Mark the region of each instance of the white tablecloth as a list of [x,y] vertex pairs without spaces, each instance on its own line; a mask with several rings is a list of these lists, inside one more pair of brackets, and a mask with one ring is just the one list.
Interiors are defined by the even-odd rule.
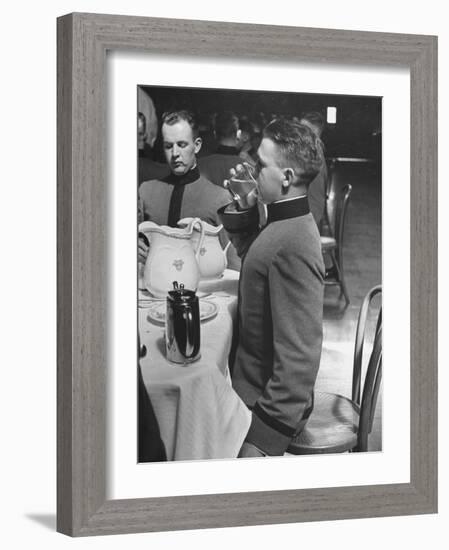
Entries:
[[231,386],[227,362],[231,344],[233,319],[236,315],[238,272],[226,269],[223,278],[215,282],[201,282],[199,295],[201,300],[202,291],[214,293],[204,298],[217,304],[219,309],[216,317],[201,323],[201,359],[185,366],[169,362],[165,356],[165,328],[148,320],[148,308],[139,307],[139,327],[141,342],[147,349],[147,355],[141,361],[142,376],[158,421],[162,439],[165,445],[168,460],[186,460],[236,457],[250,425],[250,413]]

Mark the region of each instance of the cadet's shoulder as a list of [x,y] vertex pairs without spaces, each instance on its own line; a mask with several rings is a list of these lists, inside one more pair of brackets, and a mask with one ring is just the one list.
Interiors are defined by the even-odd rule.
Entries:
[[214,196],[222,196],[229,197],[228,192],[222,187],[215,184],[201,174],[199,181],[201,185],[204,192]]
[[156,179],[152,179],[150,180],[144,181],[139,185],[139,189],[147,189],[152,188],[156,186],[158,186],[167,185],[162,180]]
[[308,251],[310,249],[314,250],[318,247],[321,251],[320,238],[318,228],[311,213],[305,215],[271,223],[267,227],[262,233],[265,237],[267,241],[272,241],[278,243],[278,251],[283,252],[294,249],[299,251],[304,250]]

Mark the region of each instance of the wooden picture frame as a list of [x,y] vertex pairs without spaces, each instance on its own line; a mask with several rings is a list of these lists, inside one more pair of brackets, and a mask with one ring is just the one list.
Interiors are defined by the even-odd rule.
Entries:
[[[58,411],[58,443],[57,530],[73,536],[223,527],[428,513],[437,512],[437,37],[429,36],[364,32],[75,13],[58,18]],[[106,211],[106,105],[106,54],[107,50],[134,50],[139,52],[235,58],[239,56],[265,60],[314,61],[337,63],[375,64],[409,67],[411,77],[411,222],[410,226],[411,248],[411,332],[410,483],[297,490],[287,490],[120,500],[106,500],[106,401],[105,388],[108,359],[106,341],[106,228],[103,222]]]

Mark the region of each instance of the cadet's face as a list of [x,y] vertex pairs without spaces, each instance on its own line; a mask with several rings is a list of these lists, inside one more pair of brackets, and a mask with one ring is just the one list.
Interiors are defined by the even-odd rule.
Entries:
[[258,174],[257,178],[259,199],[265,204],[269,204],[277,200],[284,198],[282,194],[282,184],[284,180],[284,175],[282,170],[277,163],[277,147],[274,142],[267,138],[263,138],[258,149],[259,162],[258,165]]
[[196,155],[199,151],[201,147],[201,138],[193,139],[192,129],[186,120],[180,120],[172,125],[162,124],[162,132],[164,152],[168,164],[172,172],[177,175],[182,175],[188,172],[196,163]]

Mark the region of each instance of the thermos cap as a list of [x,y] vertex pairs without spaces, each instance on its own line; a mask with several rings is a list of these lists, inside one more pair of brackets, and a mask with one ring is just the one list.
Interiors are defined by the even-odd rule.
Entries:
[[174,290],[168,291],[168,296],[167,298],[173,300],[171,301],[175,301],[188,302],[193,300],[196,298],[196,294],[194,290],[185,289],[182,283],[178,286],[177,281],[173,281]]

